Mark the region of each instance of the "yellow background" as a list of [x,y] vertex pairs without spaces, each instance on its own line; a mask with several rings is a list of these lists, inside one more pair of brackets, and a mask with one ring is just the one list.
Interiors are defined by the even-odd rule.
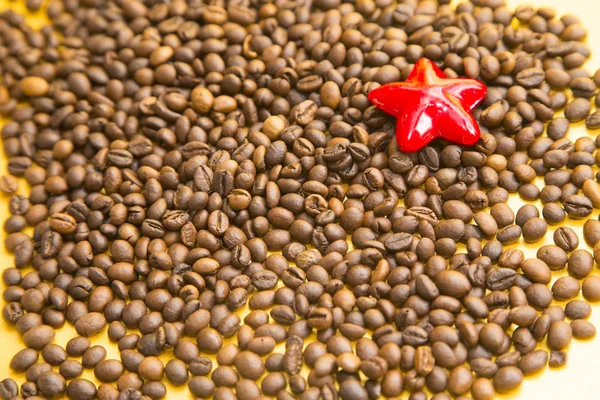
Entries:
[[[548,368],[537,376],[526,378],[521,390],[515,394],[497,397],[503,399],[600,400],[600,337],[586,342],[574,341],[568,351],[568,362],[566,367],[556,370]],[[519,4],[554,7],[559,14],[570,13],[578,15],[588,31],[588,43],[592,51],[592,56],[587,65],[591,75],[600,65],[600,10],[597,0],[508,0],[509,6],[514,7]],[[15,328],[0,318],[0,380],[9,377],[15,378],[19,385],[25,381],[24,374],[15,374],[9,368],[9,363],[14,354],[24,347],[21,339]],[[119,359],[118,351],[115,344],[109,342],[105,331],[91,339],[94,344],[100,344],[107,347],[109,358]],[[544,244],[552,244],[552,233],[556,227],[551,227],[544,243],[532,245],[516,245],[524,250],[527,257],[535,257],[536,250]],[[185,386],[177,388],[168,385],[167,399],[187,399],[192,398]],[[75,335],[74,329],[67,325],[58,331],[55,342],[64,346],[69,339]],[[0,9],[13,8],[25,14],[25,10],[21,0],[16,3],[5,0],[0,0]],[[587,132],[582,125],[570,130],[569,138],[573,141],[579,136],[588,135],[595,137],[594,132]],[[13,265],[12,257],[0,244],[0,264],[5,268]],[[45,16],[43,12],[28,15],[28,21],[33,27],[39,26],[44,22]],[[7,202],[8,196],[0,197],[0,221],[4,221],[9,214]],[[568,221],[569,225],[575,228],[580,236],[581,248],[586,247],[582,235],[582,222]],[[600,303],[594,306],[594,313],[591,319],[600,330]],[[516,195],[510,199],[510,204],[515,211],[524,203]],[[0,175],[7,174],[4,156],[0,153]],[[85,370],[83,377],[95,381],[92,370]],[[19,191],[25,194],[25,183],[20,181]],[[4,242],[5,232],[0,228],[0,243]],[[597,209],[591,217],[598,218]],[[538,180],[538,187],[542,187],[543,181]],[[541,209],[540,202],[532,202]],[[595,268],[594,273],[600,272]],[[166,363],[167,357],[163,357]]]

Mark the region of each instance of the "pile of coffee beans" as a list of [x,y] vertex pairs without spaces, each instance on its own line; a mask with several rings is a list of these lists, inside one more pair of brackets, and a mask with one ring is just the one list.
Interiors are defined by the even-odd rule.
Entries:
[[[372,399],[410,394],[409,400],[488,399],[519,387],[526,375],[566,364],[569,342],[595,336],[589,302],[600,301],[600,278],[592,272],[600,258],[600,220],[588,219],[581,238],[564,221],[587,218],[600,206],[599,139],[588,136],[569,140],[570,125],[583,120],[590,130],[600,128],[599,77],[581,68],[590,54],[584,29],[575,15],[557,16],[552,8],[525,6],[510,10],[503,0],[469,0],[452,7],[449,0],[172,0],[48,0],[49,25],[35,31],[22,16],[9,10],[0,14],[0,113],[9,120],[0,131],[10,173],[29,183],[30,195],[15,194],[19,183],[11,175],[0,179],[0,192],[11,194],[5,246],[16,255],[14,267],[4,268],[3,316],[21,334],[26,348],[16,353],[9,366],[26,377],[22,384],[7,378],[0,383],[1,398],[131,400],[168,398],[166,383],[187,386],[194,398],[247,399],[271,396],[281,399]],[[395,120],[369,103],[367,94],[382,84],[404,80],[421,56],[435,61],[449,77],[463,76],[484,80],[489,90],[475,115],[484,131],[477,146],[465,148],[439,141],[412,155],[400,152],[394,138]],[[119,345],[120,359],[107,359],[107,350],[87,339],[100,333]],[[518,244],[536,242],[552,236],[554,244],[539,247],[536,258],[526,258]],[[55,331],[70,323],[79,334],[62,347],[54,343]],[[515,211],[506,203],[512,194],[530,202]],[[92,368],[97,382],[82,378],[83,370]],[[553,271],[563,271],[555,282]]]

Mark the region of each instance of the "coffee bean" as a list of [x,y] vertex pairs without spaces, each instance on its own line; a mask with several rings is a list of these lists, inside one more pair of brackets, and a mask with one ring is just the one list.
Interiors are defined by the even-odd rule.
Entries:
[[32,97],[36,97],[43,96],[47,93],[49,89],[49,85],[47,81],[42,78],[33,76],[29,76],[22,79],[19,83],[20,89],[24,95]]
[[93,312],[85,315],[77,321],[75,327],[79,335],[86,337],[92,336],[98,333],[103,329],[106,324],[106,319],[104,315],[96,312]]
[[201,377],[195,377],[190,380],[188,384],[189,391],[195,396],[202,397],[210,397],[215,390],[215,384],[209,378],[200,376]]
[[567,72],[559,69],[554,68],[546,71],[546,81],[550,84],[552,88],[559,90],[563,90],[567,88],[571,82],[571,78]]
[[2,193],[9,194],[13,194],[17,191],[18,187],[18,182],[16,178],[12,176],[9,175],[7,176],[0,177],[0,190]]
[[16,383],[13,379],[9,378],[6,378],[0,382],[0,396],[4,399],[10,399],[18,395],[18,387]]
[[583,233],[585,241],[590,247],[594,247],[600,239],[600,221],[592,219],[588,219],[584,225]]
[[436,284],[439,288],[441,293],[447,295],[459,298],[464,296],[471,290],[471,286],[467,277],[456,271],[447,270],[449,271],[443,271],[438,274],[436,280]]
[[545,236],[548,227],[546,222],[542,219],[538,218],[531,218],[523,224],[522,231],[523,237],[526,242],[532,243],[536,242]]
[[249,379],[256,379],[261,376],[264,371],[264,364],[260,357],[253,353],[249,351],[243,351],[235,357],[235,365],[240,374],[245,377]]
[[65,380],[61,375],[57,373],[52,371],[48,371],[41,374],[37,380],[37,385],[39,389],[40,394],[46,398],[52,399],[61,397],[65,394],[66,388],[66,384]]
[[581,319],[576,319],[571,322],[571,326],[573,335],[576,339],[585,340],[591,339],[591,338],[595,337],[596,333],[596,329],[593,324],[588,321]]
[[523,374],[519,368],[512,366],[507,366],[499,369],[494,377],[493,381],[495,390],[500,393],[506,393],[516,389],[520,386],[523,380]]
[[103,360],[97,364],[94,368],[94,373],[97,379],[102,382],[116,382],[121,375],[122,375],[124,371],[123,366],[121,362],[117,360]]
[[582,287],[582,293],[585,299],[592,302],[600,301],[600,279],[595,276],[588,276],[583,280]]
[[576,249],[579,244],[579,240],[577,235],[571,228],[565,227],[559,227],[554,233],[554,243],[561,248],[566,251],[572,251]]
[[79,361],[73,360],[65,360],[60,366],[59,370],[60,374],[68,380],[79,377],[83,372],[83,365]]
[[107,353],[105,348],[98,345],[96,345],[89,348],[83,353],[82,360],[82,365],[86,368],[93,368],[101,361],[105,358]]
[[40,350],[54,339],[55,335],[55,331],[51,327],[47,325],[39,325],[32,328],[26,332],[23,336],[23,340],[26,345],[31,348],[36,350]]
[[[580,285],[578,281],[574,278],[569,276],[564,276],[555,281],[552,287],[552,291],[555,299],[560,300],[566,300],[571,299],[575,297],[579,294],[580,289]],[[585,285],[585,279],[584,282]]]
[[36,363],[39,357],[38,352],[30,348],[26,348],[16,353],[13,357],[10,363],[10,368],[18,372],[23,372],[27,370],[31,366]]
[[539,372],[544,369],[548,361],[549,356],[547,350],[536,350],[532,352],[525,355],[519,360],[518,367],[522,371],[524,375],[532,375]]
[[563,321],[555,321],[550,327],[548,334],[548,346],[553,350],[561,350],[567,346],[568,346],[572,338],[572,330],[571,326],[567,323]]
[[79,378],[75,379],[68,384],[66,390],[66,394],[69,399],[75,399],[90,400],[95,398],[97,393],[96,387],[91,381],[84,379]]
[[560,351],[556,351],[552,350],[550,354],[548,365],[552,368],[559,368],[565,365],[567,361],[567,353]]
[[55,344],[49,344],[43,348],[42,353],[44,360],[52,365],[59,365],[64,362],[67,358],[67,354],[65,350],[61,347]]
[[594,207],[596,208],[600,207],[600,186],[594,181],[590,179],[583,182],[583,191],[586,197],[591,200]]
[[545,78],[545,74],[543,70],[536,68],[528,68],[519,72],[516,77],[517,82],[521,85],[525,87],[534,87],[540,85]]
[[165,367],[164,371],[165,375],[170,382],[176,386],[182,385],[186,383],[188,379],[188,373],[187,368],[184,362],[180,360],[173,359],[168,361]]
[[594,260],[592,256],[589,252],[579,249],[581,250],[576,250],[569,255],[568,266],[568,270],[570,274],[574,277],[578,279],[582,279],[590,274],[594,265]]
[[476,400],[492,400],[495,396],[495,390],[491,380],[484,378],[477,378],[473,383],[471,390],[472,397]]
[[571,195],[565,199],[565,209],[570,217],[576,219],[583,218],[591,214],[593,207],[591,200],[586,197],[579,195]]
[[514,243],[520,238],[522,230],[519,225],[512,224],[504,227],[499,230],[496,236],[497,240],[501,242],[502,244],[506,245]]
[[588,117],[591,109],[591,105],[588,99],[580,98],[576,98],[567,104],[565,111],[565,117],[571,122],[577,122],[583,120]]

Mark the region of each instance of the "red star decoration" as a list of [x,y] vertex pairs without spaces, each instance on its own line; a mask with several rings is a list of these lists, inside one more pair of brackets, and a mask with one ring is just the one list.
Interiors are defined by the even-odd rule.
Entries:
[[422,58],[415,65],[405,82],[392,83],[384,85],[370,92],[368,98],[375,106],[397,118],[396,135],[400,150],[407,152],[418,151],[436,138],[442,138],[455,143],[467,146],[472,146],[476,144],[480,136],[480,130],[478,124],[470,112],[485,96],[487,89],[483,83],[472,79],[448,79],[445,75],[431,60]]

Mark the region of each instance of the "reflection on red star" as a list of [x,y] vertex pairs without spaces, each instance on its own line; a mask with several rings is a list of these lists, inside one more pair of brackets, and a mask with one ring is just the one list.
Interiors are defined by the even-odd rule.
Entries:
[[442,138],[455,143],[467,146],[472,146],[476,144],[480,136],[479,126],[470,112],[485,96],[487,88],[483,83],[472,79],[448,79],[442,71],[430,60],[423,58],[417,62],[405,82],[386,84],[370,92],[368,98],[375,106],[397,118],[396,135],[400,150],[407,152],[418,151],[436,138]]

